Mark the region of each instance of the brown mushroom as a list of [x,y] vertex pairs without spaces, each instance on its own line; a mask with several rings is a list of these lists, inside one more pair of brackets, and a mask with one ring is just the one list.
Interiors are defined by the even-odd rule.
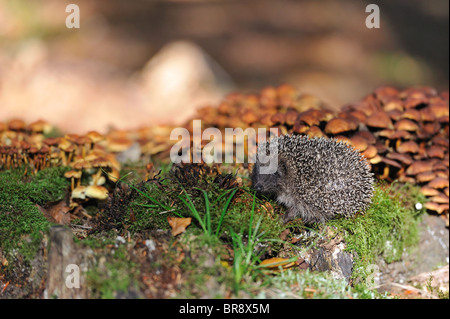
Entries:
[[408,119],[413,120],[417,122],[421,121],[422,119],[420,111],[415,109],[407,109],[406,111],[402,113],[401,118],[404,119]]
[[298,114],[296,111],[292,110],[288,111],[287,111],[285,115],[285,121],[287,125],[293,126],[297,120]]
[[408,119],[401,119],[394,124],[394,126],[396,130],[412,131],[416,131],[419,129],[418,124]]
[[421,186],[420,192],[424,195],[428,197],[435,196],[439,194],[440,192],[434,188],[432,188],[428,186],[423,186],[422,188]]
[[320,112],[317,110],[307,110],[309,111],[302,112],[299,114],[298,115],[298,120],[310,126],[316,125],[317,127],[320,123]]
[[105,187],[97,185],[91,185],[87,187],[85,191],[85,195],[90,198],[96,198],[94,199],[104,200],[108,198],[108,191]]
[[26,123],[22,120],[18,119],[14,119],[8,122],[8,129],[14,131],[21,131],[25,130],[26,126]]
[[429,182],[428,185],[430,187],[437,189],[442,189],[448,187],[449,187],[449,180],[441,177],[436,177],[436,178]]
[[443,214],[441,213],[445,210],[437,203],[433,202],[426,202],[424,205],[425,208],[429,210],[433,211],[439,214]]
[[377,154],[377,148],[375,146],[371,145],[370,145],[360,154],[362,155],[366,158],[369,159],[374,158]]
[[426,152],[429,157],[434,158],[444,159],[445,155],[445,148],[441,146],[435,145],[431,145],[431,146],[427,148]]
[[361,152],[365,151],[368,147],[369,145],[368,143],[363,137],[354,135],[356,136],[351,137],[350,139],[352,146],[360,152]]
[[389,129],[393,128],[392,122],[391,119],[387,113],[383,111],[379,111],[369,116],[366,120],[366,124],[371,127],[376,128],[384,129],[389,128]]
[[441,193],[438,194],[430,198],[431,201],[440,204],[448,204],[449,202],[449,197]]
[[339,118],[334,118],[327,123],[325,127],[325,133],[327,134],[331,134],[335,135],[346,132],[356,129],[356,128],[353,123],[345,119]]
[[406,166],[410,165],[413,161],[411,157],[407,154],[402,154],[395,152],[390,152],[385,156],[390,159],[396,160],[406,165]]
[[73,170],[67,172],[63,175],[67,178],[70,178],[71,180],[71,191],[73,191],[75,186],[74,183],[74,179],[76,179],[78,180],[77,187],[80,186],[80,182],[82,173],[81,171]]
[[424,172],[416,175],[416,179],[419,183],[423,183],[428,182],[434,179],[436,176],[437,175],[432,172]]
[[319,127],[315,126],[311,126],[307,133],[307,135],[311,138],[315,138],[326,137],[326,135],[321,131]]
[[428,160],[426,161],[418,161],[414,162],[407,168],[406,173],[408,175],[417,175],[417,174],[429,171],[432,171],[434,162]]
[[412,153],[414,154],[419,152],[419,146],[413,141],[407,141],[398,145],[396,149],[398,153]]

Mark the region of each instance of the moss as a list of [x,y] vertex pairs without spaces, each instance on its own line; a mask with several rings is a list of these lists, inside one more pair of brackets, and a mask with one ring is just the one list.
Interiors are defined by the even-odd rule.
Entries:
[[138,291],[138,278],[140,273],[138,267],[138,265],[131,261],[126,246],[120,246],[116,249],[112,250],[110,254],[104,258],[100,257],[98,264],[90,269],[86,274],[87,282],[91,290],[91,298],[97,298],[108,299],[125,297],[126,298],[136,298],[134,291]]
[[36,204],[43,205],[48,202],[55,201],[62,199],[69,184],[68,180],[63,177],[64,173],[69,168],[62,167],[45,169],[39,172],[35,176],[25,173],[24,169],[17,169],[0,172],[0,248],[7,254],[11,253],[12,249],[19,248],[19,251],[28,261],[33,257],[44,233],[48,231],[50,224],[36,206]]
[[424,211],[417,211],[414,207],[414,203],[421,202],[425,202],[425,199],[416,188],[409,185],[405,185],[393,184],[389,186],[380,182],[375,189],[372,204],[365,214],[359,214],[351,218],[342,218],[334,220],[328,222],[327,225],[334,227],[343,236],[347,246],[346,250],[355,253],[355,261],[353,274],[353,278],[359,278],[363,280],[369,275],[368,265],[376,263],[377,258],[382,257],[388,262],[399,260],[406,248],[411,247],[418,242],[418,224],[420,221],[419,215]]

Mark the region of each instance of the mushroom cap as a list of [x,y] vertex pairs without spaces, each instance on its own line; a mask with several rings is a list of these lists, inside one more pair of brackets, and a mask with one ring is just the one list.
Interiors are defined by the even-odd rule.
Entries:
[[22,120],[18,119],[14,119],[8,122],[8,126],[9,130],[16,131],[18,131],[25,130],[26,126],[26,123]]
[[394,160],[389,159],[387,158],[383,158],[382,156],[382,162],[383,162],[388,165],[393,167],[400,168],[402,167],[401,164],[400,164]]
[[309,111],[302,112],[299,114],[298,115],[298,120],[310,126],[316,125],[316,126],[320,124],[320,112],[317,110],[307,110]]
[[132,146],[133,142],[133,141],[125,137],[111,138],[107,137],[107,143],[106,148],[108,152],[119,153],[119,152],[123,152],[130,148]]
[[426,107],[420,110],[421,117],[421,120],[424,122],[434,122],[436,119],[436,117],[430,107]]
[[356,135],[350,138],[350,139],[352,146],[356,149],[361,152],[365,151],[367,149],[369,145],[367,141],[367,140],[360,136],[356,136]]
[[377,141],[375,136],[369,131],[359,131],[355,133],[354,136],[360,136],[366,140],[369,144],[375,144],[376,142]]
[[80,185],[72,190],[71,197],[74,198],[81,199],[85,199],[86,197],[85,190],[86,192],[86,187]]
[[430,145],[432,146],[428,147],[426,151],[428,156],[432,158],[435,158],[444,159],[445,155],[445,148],[441,146],[435,145]]
[[394,97],[385,102],[385,103],[383,106],[384,111],[387,112],[394,111],[398,111],[402,112],[404,109],[402,100],[396,97]]
[[423,161],[418,161],[414,162],[407,168],[406,173],[408,175],[417,175],[417,174],[429,171],[432,171],[434,162],[429,160],[425,160]]
[[47,122],[43,120],[37,120],[37,121],[30,123],[27,128],[30,131],[36,133],[42,133],[46,134],[50,132],[52,130],[52,126]]
[[78,145],[83,145],[87,144],[92,143],[92,140],[87,136],[81,136],[77,138],[74,142]]
[[422,194],[428,197],[433,196],[435,196],[439,194],[439,191],[435,189],[425,185],[426,186],[421,187],[420,191],[421,191]]
[[285,122],[285,114],[280,112],[276,112],[278,113],[273,114],[271,118],[272,122],[275,124],[281,124]]
[[419,151],[419,146],[413,141],[408,141],[401,143],[396,149],[398,153],[418,153]]
[[375,157],[376,156],[378,152],[376,147],[372,145],[370,145],[360,154],[362,155],[366,158],[370,159]]
[[449,197],[443,194],[444,193],[440,193],[430,198],[431,201],[436,203],[443,204],[448,204],[449,202]]
[[383,111],[379,111],[369,116],[366,120],[366,124],[371,127],[383,129],[389,128],[393,128],[391,119],[387,113]]
[[429,210],[437,212],[439,214],[441,214],[443,212],[443,208],[437,203],[433,202],[429,201],[431,202],[426,202],[424,205],[425,208]]
[[97,185],[91,185],[87,187],[85,193],[87,197],[103,200],[108,198],[108,191],[105,187]]
[[298,114],[296,111],[292,110],[288,111],[287,110],[285,117],[285,121],[287,125],[294,125],[296,120],[297,120]]
[[82,171],[75,170],[71,170],[67,172],[63,175],[67,178],[74,178],[78,179],[81,178],[82,172]]
[[407,154],[403,154],[395,152],[389,152],[386,156],[387,158],[399,161],[405,164],[405,165],[409,165],[412,164],[413,161],[411,157]]
[[93,143],[97,143],[105,139],[105,137],[101,134],[96,131],[90,131],[85,135],[90,138]]
[[430,187],[438,189],[442,189],[448,187],[449,187],[449,180],[441,177],[436,177],[436,178],[429,182],[428,185]]
[[428,182],[432,180],[436,177],[436,174],[430,171],[431,172],[426,172],[420,173],[416,175],[416,179],[419,183],[423,183]]
[[421,113],[419,110],[413,109],[407,109],[406,111],[402,113],[401,118],[404,119],[408,119],[413,120],[417,122],[418,122],[422,120]]
[[293,130],[296,133],[300,134],[304,134],[308,132],[309,128],[309,126],[307,125],[301,124],[301,122],[297,120],[294,125]]
[[334,118],[329,121],[326,125],[324,131],[325,129],[325,133],[334,135],[346,132],[353,130],[357,128],[353,123],[348,120],[341,118]]
[[60,140],[60,138],[47,138],[43,140],[43,144],[44,143],[49,146],[54,146],[59,144]]
[[401,119],[394,124],[394,126],[396,130],[413,131],[417,131],[419,128],[418,124],[408,119]]
[[322,137],[326,137],[326,136],[319,127],[314,125],[315,126],[311,126],[307,133],[307,135],[311,138],[315,138],[315,137],[319,138]]

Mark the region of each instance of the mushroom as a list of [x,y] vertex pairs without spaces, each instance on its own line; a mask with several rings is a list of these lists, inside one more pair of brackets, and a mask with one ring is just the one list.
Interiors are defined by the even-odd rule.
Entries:
[[389,129],[393,128],[392,122],[391,119],[387,113],[383,111],[379,111],[369,116],[366,120],[366,124],[371,127],[381,129]]
[[371,145],[370,145],[366,148],[367,149],[360,154],[364,156],[364,157],[369,159],[374,158],[377,154],[377,148],[375,146]]
[[310,126],[316,125],[317,127],[320,123],[320,112],[317,110],[309,110],[298,114],[298,120]]
[[435,145],[431,145],[431,146],[427,148],[426,152],[429,157],[434,158],[444,159],[445,155],[445,148],[441,146]]
[[297,120],[294,125],[293,130],[296,133],[301,134],[305,134],[309,130],[309,126],[308,125],[300,124],[302,123],[298,120]]
[[104,200],[108,198],[108,191],[105,187],[97,185],[91,185],[87,187],[85,191],[85,195],[90,198],[96,198],[94,199]]
[[437,189],[442,189],[448,187],[449,187],[449,180],[441,177],[437,177],[428,183],[428,186]]
[[12,119],[14,120],[9,121],[8,125],[8,129],[12,131],[24,131],[26,127],[26,123],[22,120],[16,119]]
[[442,214],[443,210],[444,211],[443,207],[437,203],[433,202],[426,202],[424,205],[425,208],[432,211],[439,213],[437,214]]
[[73,189],[71,194],[71,198],[80,199],[84,200],[86,198],[86,194],[85,193],[87,188],[86,186],[82,186],[80,185]]
[[419,146],[413,141],[405,141],[407,142],[400,143],[396,148],[397,152],[400,153],[418,153],[419,151]]
[[422,119],[420,111],[415,109],[407,109],[407,110],[403,112],[400,118],[403,119],[408,119],[413,120],[417,122],[421,121]]
[[294,125],[296,120],[297,120],[298,114],[295,110],[289,110],[291,111],[287,111],[285,115],[285,123],[288,125],[292,126]]
[[350,138],[350,139],[352,146],[360,152],[361,152],[365,151],[368,147],[369,146],[368,142],[364,138],[360,136],[354,135],[354,136]]
[[72,170],[67,172],[63,175],[67,178],[70,178],[71,180],[71,191],[75,190],[74,189],[74,179],[76,179],[78,180],[77,185],[77,187],[80,186],[80,181],[82,173],[81,171],[76,170]]
[[409,166],[413,161],[411,157],[407,154],[402,154],[395,152],[389,152],[386,156],[387,158],[399,161],[407,166]]
[[407,168],[406,173],[408,175],[417,175],[417,174],[429,171],[432,171],[433,167],[433,162],[428,160],[426,161],[418,161],[414,162]]
[[426,186],[421,187],[420,192],[424,195],[428,197],[435,196],[439,194],[439,191],[434,188],[430,187],[425,185]]
[[310,138],[315,138],[326,137],[326,135],[322,132],[318,126],[311,126],[307,134]]
[[408,119],[401,119],[394,124],[394,126],[396,130],[413,131],[417,131],[419,128],[418,124]]
[[436,174],[430,171],[428,172],[426,172],[420,173],[416,175],[416,179],[419,183],[423,183],[428,182],[432,180],[436,177]]
[[326,134],[331,134],[335,135],[357,129],[353,123],[345,119],[341,118],[334,118],[327,123],[324,130]]

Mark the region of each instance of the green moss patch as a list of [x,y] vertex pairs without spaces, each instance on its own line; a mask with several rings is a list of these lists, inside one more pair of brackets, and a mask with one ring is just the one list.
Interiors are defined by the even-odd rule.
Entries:
[[49,229],[50,224],[36,206],[59,200],[64,197],[66,190],[69,185],[69,181],[64,178],[64,172],[69,169],[62,167],[44,169],[34,176],[30,174],[25,174],[24,169],[17,169],[0,172],[0,248],[4,253],[9,254],[13,248],[19,248],[19,251],[27,260],[33,257],[40,242],[43,233]]

